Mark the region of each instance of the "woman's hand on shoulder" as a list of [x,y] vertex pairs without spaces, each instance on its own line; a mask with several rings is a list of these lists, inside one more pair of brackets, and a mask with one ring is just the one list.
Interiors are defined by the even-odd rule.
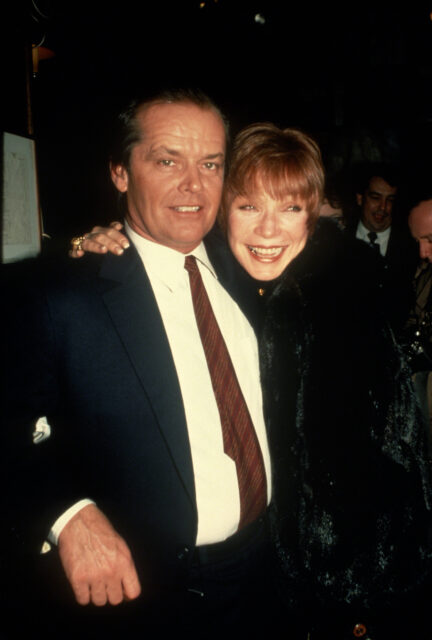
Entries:
[[71,240],[71,248],[69,252],[70,257],[75,258],[83,257],[86,252],[90,252],[103,254],[109,252],[115,255],[121,255],[130,245],[129,241],[121,231],[123,227],[122,223],[115,221],[110,223],[109,227],[105,227],[95,226],[90,232]]

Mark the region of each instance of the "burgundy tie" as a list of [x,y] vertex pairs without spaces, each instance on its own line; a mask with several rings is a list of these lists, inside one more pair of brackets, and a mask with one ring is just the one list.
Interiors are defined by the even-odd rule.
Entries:
[[215,317],[194,256],[186,256],[185,267],[189,274],[194,310],[212,382],[213,388],[221,419],[224,445],[224,452],[235,461],[240,495],[240,516],[239,529],[252,522],[265,511],[267,500],[266,477],[262,454],[253,424],[225,343]]

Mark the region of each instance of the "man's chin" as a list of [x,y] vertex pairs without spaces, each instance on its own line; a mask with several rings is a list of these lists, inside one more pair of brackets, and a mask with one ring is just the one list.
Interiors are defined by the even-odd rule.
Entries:
[[194,232],[188,232],[175,234],[175,238],[173,237],[172,241],[167,245],[185,254],[189,253],[199,245],[210,230],[212,228],[204,228]]
[[372,229],[376,232],[380,232],[384,231],[388,228],[389,228],[391,224],[391,220],[389,218],[385,217],[385,218],[374,219],[374,229]]

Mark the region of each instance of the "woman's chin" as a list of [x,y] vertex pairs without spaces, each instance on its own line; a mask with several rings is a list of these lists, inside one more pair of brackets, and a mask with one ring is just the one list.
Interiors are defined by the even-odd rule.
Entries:
[[270,281],[274,280],[279,277],[285,268],[286,264],[270,265],[254,265],[241,263],[243,267],[253,279],[263,282]]

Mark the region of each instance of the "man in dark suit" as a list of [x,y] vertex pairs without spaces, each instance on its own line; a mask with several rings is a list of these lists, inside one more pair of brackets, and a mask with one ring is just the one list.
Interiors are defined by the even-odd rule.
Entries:
[[357,214],[347,221],[346,232],[367,243],[377,256],[377,276],[381,281],[386,306],[394,327],[399,330],[405,322],[412,302],[411,285],[417,263],[415,246],[409,233],[406,221],[395,211],[399,180],[397,172],[393,166],[380,163],[370,165],[363,169],[356,190]]
[[431,264],[432,259],[432,190],[429,186],[428,195],[418,195],[410,209],[408,223],[412,235],[418,244],[419,256],[420,259]]
[[[231,627],[247,631],[267,616],[271,581],[265,512],[271,493],[270,461],[262,412],[256,341],[250,325],[218,281],[202,241],[214,224],[222,193],[226,138],[225,125],[219,111],[204,95],[179,93],[161,95],[149,101],[131,104],[119,117],[120,134],[111,159],[111,177],[126,206],[125,220],[131,246],[120,258],[106,255],[56,268],[35,277],[26,296],[20,294],[15,316],[19,343],[12,347],[11,400],[12,463],[21,466],[15,495],[24,501],[31,482],[35,498],[26,509],[12,508],[13,530],[22,547],[58,545],[58,555],[52,550],[46,554],[61,586],[61,564],[78,603],[96,605],[106,611],[123,601],[118,614],[106,613],[111,626],[124,614],[130,629],[132,617],[137,625],[197,629],[204,623],[220,631]],[[262,508],[244,523],[238,461],[225,451],[222,421],[195,317],[184,256],[194,255],[212,308],[227,347],[253,426],[255,453],[263,479],[260,487]],[[77,613],[68,607],[60,633],[64,638]],[[95,631],[103,631],[104,615],[94,611]],[[53,615],[52,600],[41,594]],[[32,425],[27,435],[21,425]]]
[[427,429],[430,452],[432,451],[432,431],[431,427],[432,417],[432,191],[429,174],[424,177],[419,177],[419,183],[413,187],[407,205],[409,209],[408,223],[412,235],[418,245],[419,261],[414,280],[415,303],[411,311],[407,326],[407,339],[410,346],[411,364],[414,374],[414,383],[426,420]]

